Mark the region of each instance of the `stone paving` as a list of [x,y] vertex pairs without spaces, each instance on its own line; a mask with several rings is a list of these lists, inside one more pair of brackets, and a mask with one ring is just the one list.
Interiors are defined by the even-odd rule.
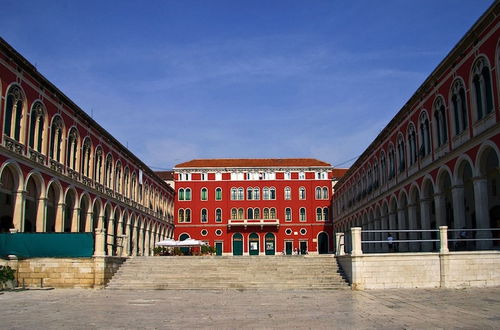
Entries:
[[185,290],[181,291],[125,291],[69,289],[10,291],[0,292],[0,329],[132,329],[253,328],[373,328],[396,329],[419,328],[472,328],[477,329],[500,328],[500,288],[447,290],[442,289],[424,290],[395,290],[351,291],[347,290],[313,291],[240,291],[236,290],[218,291]]

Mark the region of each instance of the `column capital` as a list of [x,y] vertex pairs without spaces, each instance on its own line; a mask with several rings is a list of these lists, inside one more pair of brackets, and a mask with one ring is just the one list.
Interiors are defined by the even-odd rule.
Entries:
[[452,190],[459,189],[463,189],[464,187],[464,185],[462,184],[455,184],[457,185],[453,185],[451,188]]

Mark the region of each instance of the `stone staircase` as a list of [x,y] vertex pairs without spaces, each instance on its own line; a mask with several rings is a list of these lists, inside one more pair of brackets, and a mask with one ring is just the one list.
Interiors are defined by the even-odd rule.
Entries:
[[334,257],[330,255],[321,255],[319,256],[223,256],[191,257],[187,256],[177,257],[133,257],[127,260],[116,273],[106,287],[108,289],[174,289],[180,290],[203,289],[276,289],[280,290],[291,289],[348,289],[350,285],[344,280]]

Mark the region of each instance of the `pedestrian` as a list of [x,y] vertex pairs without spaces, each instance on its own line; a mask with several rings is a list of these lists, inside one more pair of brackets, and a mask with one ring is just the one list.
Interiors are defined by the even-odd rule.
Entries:
[[388,244],[389,252],[394,252],[394,245],[393,241],[394,239],[391,233],[389,233],[387,238]]

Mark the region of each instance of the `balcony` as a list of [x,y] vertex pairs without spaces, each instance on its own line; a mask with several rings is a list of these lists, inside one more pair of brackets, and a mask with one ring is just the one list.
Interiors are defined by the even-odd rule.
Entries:
[[50,163],[50,168],[53,170],[58,172],[62,174],[64,170],[64,165],[54,160],[51,160]]
[[15,140],[11,138],[6,135],[4,135],[4,144],[7,149],[12,151],[20,155],[23,155],[24,145]]
[[46,161],[46,156],[37,151],[36,151],[33,149],[29,148],[29,158],[33,161],[42,165],[45,165]]
[[229,219],[228,222],[228,229],[231,229],[232,225],[234,227],[242,227],[246,229],[248,226],[253,227],[260,226],[261,230],[262,229],[266,226],[276,226],[276,228],[279,228],[279,219]]

